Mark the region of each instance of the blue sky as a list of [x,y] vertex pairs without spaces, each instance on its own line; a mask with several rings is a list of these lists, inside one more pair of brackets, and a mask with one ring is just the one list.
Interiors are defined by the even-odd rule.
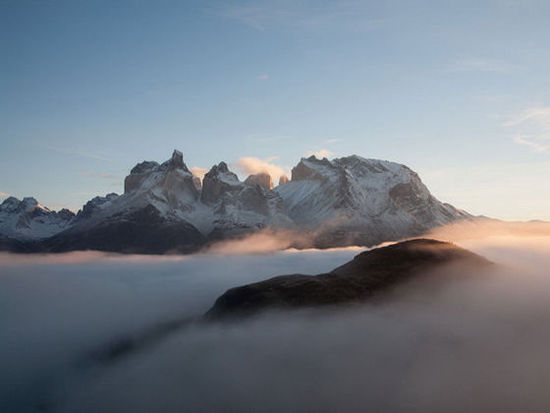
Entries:
[[207,168],[223,159],[238,168],[240,157],[254,157],[288,170],[303,156],[317,151],[335,157],[353,154],[402,162],[416,170],[436,196],[472,212],[507,219],[550,219],[550,1],[257,1],[253,2],[179,1],[48,1],[4,0],[0,2],[0,195],[33,196],[54,210],[64,206],[76,209],[95,195],[121,191],[124,176],[138,160],[166,160],[174,148],[182,149],[187,166]]

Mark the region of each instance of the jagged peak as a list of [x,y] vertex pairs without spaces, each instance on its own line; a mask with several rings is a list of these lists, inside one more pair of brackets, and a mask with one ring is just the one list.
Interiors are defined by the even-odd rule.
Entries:
[[214,165],[211,170],[215,170],[219,172],[226,173],[230,172],[227,164],[223,161],[221,161],[218,165]]
[[130,175],[143,174],[160,170],[169,169],[180,169],[186,172],[190,172],[189,171],[183,160],[183,153],[175,148],[171,157],[171,158],[161,164],[155,161],[144,161],[138,164],[131,170]]
[[[220,179],[229,183],[234,184],[236,183],[241,183],[236,174],[229,170],[228,165],[223,161],[218,164],[213,166],[212,167],[209,172],[206,173],[204,177],[206,179]],[[204,181],[203,184],[204,186]]]
[[174,149],[170,161],[171,165],[177,168],[183,169],[187,169],[183,161],[183,154],[180,150]]
[[164,162],[161,166],[162,167],[167,167],[170,169],[180,169],[186,172],[190,172],[187,167],[183,160],[183,153],[180,151],[176,149],[175,148],[170,159]]

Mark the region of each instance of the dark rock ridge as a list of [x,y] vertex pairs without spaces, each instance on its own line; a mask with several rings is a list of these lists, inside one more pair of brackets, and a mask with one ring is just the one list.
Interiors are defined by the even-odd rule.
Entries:
[[302,158],[292,171],[292,181],[280,176],[280,184],[272,189],[272,177],[265,173],[251,175],[243,183],[224,161],[212,167],[201,182],[187,167],[180,151],[175,150],[170,159],[160,164],[153,161],[144,161],[133,167],[124,182],[124,195],[110,194],[92,199],[75,215],[67,210],[52,212],[32,198],[21,200],[7,198],[0,206],[0,250],[57,252],[79,249],[97,249],[106,251],[144,253],[192,252],[216,240],[238,237],[260,230],[293,231],[301,241],[299,246],[329,247],[351,245],[370,245],[420,235],[433,227],[473,217],[465,212],[439,201],[431,195],[416,173],[405,166],[396,163],[353,156],[335,159]]
[[351,261],[328,273],[313,276],[298,274],[278,276],[267,280],[230,289],[217,299],[214,305],[205,315],[210,319],[218,319],[247,316],[270,309],[298,308],[362,302],[371,297],[409,280],[446,265],[460,264],[462,271],[470,273],[492,264],[486,259],[453,244],[427,239],[415,239],[364,252],[358,255]]
[[200,245],[204,244],[205,238],[193,225],[181,220],[172,221],[163,217],[155,207],[149,205],[139,209],[131,210],[127,213],[110,216],[94,225],[88,227],[71,229],[48,239],[42,243],[42,249],[51,252],[59,252],[83,250],[113,251],[123,253],[145,253],[150,254],[179,253],[189,253],[196,252]]

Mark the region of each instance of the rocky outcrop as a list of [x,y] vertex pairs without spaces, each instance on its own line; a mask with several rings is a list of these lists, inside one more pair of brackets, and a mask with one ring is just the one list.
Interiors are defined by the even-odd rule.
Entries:
[[290,180],[286,175],[281,175],[279,179],[279,185],[283,185],[291,181]]
[[423,276],[432,271],[447,265],[459,264],[463,275],[475,274],[481,269],[488,267],[492,264],[482,257],[449,243],[425,239],[416,239],[364,252],[358,255],[351,261],[327,273],[314,276],[297,274],[280,276],[263,281],[230,289],[217,299],[214,305],[206,314],[207,319],[223,319],[247,316],[271,309],[288,309],[343,304],[360,303],[416,277]]
[[203,203],[210,204],[218,202],[225,194],[230,193],[241,188],[241,184],[236,174],[228,170],[228,165],[224,162],[220,162],[218,165],[214,165],[204,177],[202,183],[202,187],[201,200]]
[[167,203],[170,208],[176,208],[191,209],[194,202],[200,197],[200,193],[193,176],[183,161],[183,156],[180,151],[174,150],[171,159],[159,165],[158,163],[149,161],[142,162],[134,167],[131,172],[125,179],[125,194],[131,194],[133,191],[142,194],[147,191],[150,198],[157,198]]
[[245,184],[253,186],[258,185],[264,189],[269,190],[273,189],[273,181],[270,175],[266,173],[259,173],[257,174],[253,174],[248,176],[244,182]]
[[97,196],[92,199],[86,203],[83,207],[77,214],[77,219],[86,219],[91,217],[95,214],[102,208],[107,207],[114,199],[118,198],[118,194],[114,193],[110,193],[103,197]]

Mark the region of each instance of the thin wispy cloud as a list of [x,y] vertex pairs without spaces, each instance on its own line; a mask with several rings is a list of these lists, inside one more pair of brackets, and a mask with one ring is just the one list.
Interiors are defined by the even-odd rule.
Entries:
[[343,141],[343,139],[339,138],[329,138],[324,141],[325,144],[331,144],[338,143]]
[[301,4],[289,2],[283,5],[269,2],[251,5],[225,5],[221,7],[208,9],[207,12],[229,20],[237,22],[254,29],[262,31],[270,27],[284,27],[301,30],[326,30],[332,28],[360,31],[369,31],[378,29],[385,26],[387,22],[386,18],[372,16],[367,3],[355,1],[342,1],[334,5],[329,4],[312,9]]
[[516,130],[516,134],[513,139],[516,143],[527,146],[537,152],[550,152],[550,106],[538,106],[524,110],[518,115],[507,121],[503,125]]
[[4,192],[0,192],[0,197],[8,197],[9,195],[9,194]]
[[241,23],[257,30],[264,30],[266,22],[269,20],[269,15],[263,7],[254,7],[230,5],[226,5],[217,9],[210,10],[221,17]]
[[48,144],[42,144],[41,146],[52,151],[90,159],[104,161],[111,161],[108,158],[98,154],[83,150],[72,148],[61,147]]
[[267,80],[269,79],[269,75],[267,74],[260,74],[255,77],[259,80]]
[[80,175],[88,177],[104,179],[120,179],[120,176],[112,174],[106,173],[93,173],[85,171],[80,171]]
[[497,60],[485,58],[462,58],[454,61],[449,65],[449,69],[454,72],[483,72],[506,73],[510,73],[517,69],[516,66]]

